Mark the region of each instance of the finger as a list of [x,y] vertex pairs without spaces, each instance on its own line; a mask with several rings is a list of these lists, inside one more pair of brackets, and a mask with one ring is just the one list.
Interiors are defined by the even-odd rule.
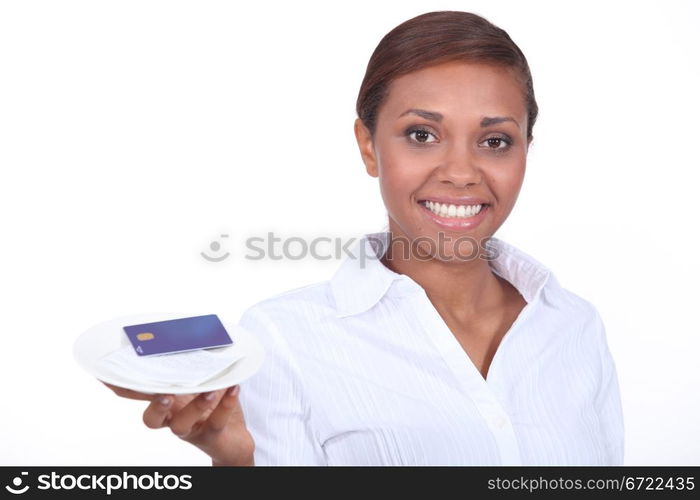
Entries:
[[160,428],[168,425],[168,421],[169,414],[173,406],[174,399],[174,395],[166,394],[159,394],[154,398],[143,413],[143,421],[146,426],[153,429]]
[[117,386],[101,381],[105,385],[118,395],[118,396],[130,399],[153,401],[154,395],[152,394],[147,394],[135,391]]
[[172,417],[169,423],[171,430],[177,435],[184,438],[191,432],[193,427],[202,417],[207,412],[217,405],[223,394],[224,390],[220,390],[200,394],[191,401],[175,414]]
[[244,425],[243,413],[238,398],[240,391],[240,387],[236,385],[227,389],[224,395],[217,406],[207,420],[206,426],[206,430],[217,433],[224,429],[230,422],[239,420]]

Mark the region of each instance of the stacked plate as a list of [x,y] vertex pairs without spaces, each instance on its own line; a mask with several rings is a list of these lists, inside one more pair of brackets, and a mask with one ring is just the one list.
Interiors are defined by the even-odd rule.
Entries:
[[264,357],[264,349],[251,333],[239,325],[223,322],[225,328],[233,341],[233,345],[194,352],[167,354],[162,356],[182,356],[161,361],[189,361],[207,359],[200,356],[210,356],[221,369],[197,383],[172,383],[167,381],[133,376],[135,363],[152,362],[154,367],[158,365],[160,356],[138,359],[134,351],[131,359],[131,344],[123,329],[124,326],[189,317],[194,314],[170,313],[148,313],[121,317],[98,324],[85,331],[75,342],[73,350],[76,361],[88,372],[100,380],[113,385],[149,394],[163,393],[174,394],[187,394],[205,392],[222,389],[239,383],[253,375],[261,367]]

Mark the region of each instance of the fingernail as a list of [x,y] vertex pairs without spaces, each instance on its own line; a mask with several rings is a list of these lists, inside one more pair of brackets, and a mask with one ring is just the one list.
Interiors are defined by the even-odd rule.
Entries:
[[167,406],[171,403],[171,399],[167,397],[161,397],[159,401],[161,405],[166,406]]
[[227,391],[227,395],[231,397],[233,397],[237,395],[239,391],[239,386],[237,385],[232,387]]
[[212,392],[205,393],[204,398],[205,399],[209,401],[213,400],[215,397],[215,393],[214,391],[210,391]]

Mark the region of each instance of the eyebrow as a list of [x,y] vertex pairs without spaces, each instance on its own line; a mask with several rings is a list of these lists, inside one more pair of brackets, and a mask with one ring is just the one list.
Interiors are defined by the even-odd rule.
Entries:
[[[443,119],[443,115],[438,112],[430,111],[421,109],[411,108],[402,113],[399,117],[401,117],[407,114],[414,114],[433,121],[439,122]],[[512,121],[514,123],[520,128],[520,126],[516,120],[509,116],[498,116],[494,117],[483,117],[480,123],[481,128],[508,121]]]

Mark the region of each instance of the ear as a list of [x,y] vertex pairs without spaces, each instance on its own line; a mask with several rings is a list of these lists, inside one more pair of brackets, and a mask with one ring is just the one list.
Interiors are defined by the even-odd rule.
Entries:
[[367,173],[373,177],[378,177],[378,172],[376,156],[372,137],[368,128],[364,124],[360,118],[357,118],[354,123],[354,131],[362,159],[365,164]]

